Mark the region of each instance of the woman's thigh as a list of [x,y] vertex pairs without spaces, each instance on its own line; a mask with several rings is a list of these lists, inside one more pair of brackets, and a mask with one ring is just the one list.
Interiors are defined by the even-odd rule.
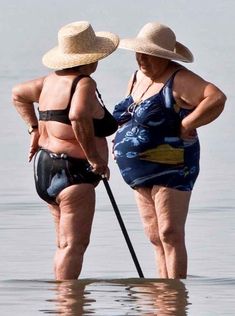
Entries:
[[170,229],[180,231],[184,231],[184,228],[188,212],[188,209],[191,195],[191,191],[182,191],[165,187],[159,186],[154,186],[152,189],[152,196],[154,201],[156,213],[157,213],[159,228],[161,230]]
[[134,191],[135,193],[135,197],[136,201],[139,211],[146,235],[148,236],[151,241],[156,242],[157,242],[159,238],[158,229],[158,222],[154,201],[152,197],[151,190],[151,188],[138,188]]
[[62,246],[66,243],[70,243],[75,241],[85,244],[89,242],[90,235],[94,213],[95,207],[95,190],[93,184],[78,184],[70,186],[65,189],[58,195],[57,200],[60,210],[59,232],[60,240],[60,246]]
[[52,204],[48,204],[48,207],[53,217],[55,225],[56,237],[56,241],[58,246],[59,244],[59,230],[60,214],[60,210],[59,206],[53,204],[52,206]]

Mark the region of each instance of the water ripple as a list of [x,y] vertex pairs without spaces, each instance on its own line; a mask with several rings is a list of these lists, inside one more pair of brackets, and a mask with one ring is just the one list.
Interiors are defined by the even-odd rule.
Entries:
[[[210,278],[192,277],[183,282],[179,280],[151,279],[84,279],[73,281],[58,282],[47,280],[8,280],[0,282],[0,299],[3,299],[4,303],[1,307],[5,316],[4,311],[10,311],[12,315],[33,315],[37,312],[41,314],[50,314],[71,316],[75,315],[80,316],[84,315],[117,316],[129,315],[134,316],[152,316],[156,315],[160,316],[213,315],[233,315],[231,307],[234,303],[228,293],[234,291],[235,279],[223,278],[214,279]],[[213,302],[214,305],[209,304],[210,308],[208,310],[208,302]],[[229,306],[231,313],[227,310]],[[212,307],[214,310],[212,314]]]

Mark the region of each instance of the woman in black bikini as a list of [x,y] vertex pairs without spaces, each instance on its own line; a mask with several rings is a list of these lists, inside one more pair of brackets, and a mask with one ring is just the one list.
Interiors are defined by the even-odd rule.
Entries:
[[[61,28],[58,34],[59,45],[51,50],[42,57],[44,65],[56,71],[46,76],[13,87],[13,102],[20,115],[29,127],[31,138],[29,157],[29,162],[34,157],[34,170],[36,189],[40,197],[47,202],[55,221],[57,238],[57,250],[55,256],[55,276],[56,280],[77,279],[81,271],[84,252],[88,246],[95,206],[95,186],[99,183],[102,174],[109,178],[108,159],[108,151],[106,137],[114,133],[117,128],[116,121],[104,106],[96,87],[96,83],[90,76],[96,69],[99,60],[111,54],[117,47],[119,41],[118,36],[108,32],[94,32],[90,24],[84,21],[72,23]],[[35,114],[34,103],[39,103],[39,117]]]

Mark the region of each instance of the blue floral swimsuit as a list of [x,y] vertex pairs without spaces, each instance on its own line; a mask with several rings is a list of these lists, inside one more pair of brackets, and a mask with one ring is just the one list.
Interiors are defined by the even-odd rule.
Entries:
[[[193,140],[187,141],[180,139],[180,121],[192,111],[178,107],[173,97],[172,88],[175,75],[180,69],[178,69],[168,80],[159,92],[136,105],[133,100],[131,93],[125,99],[115,106],[113,115],[120,126],[116,134],[114,141],[114,155],[122,175],[127,184],[133,188],[140,187],[151,187],[154,185],[159,185],[184,191],[191,191],[193,187],[199,172],[200,147],[197,135]],[[131,92],[134,85],[135,80],[134,76]]]

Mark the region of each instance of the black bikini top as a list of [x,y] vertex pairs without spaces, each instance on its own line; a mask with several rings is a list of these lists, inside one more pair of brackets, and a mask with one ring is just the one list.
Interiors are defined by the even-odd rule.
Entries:
[[[97,88],[96,90],[97,94],[102,106],[104,110],[104,117],[101,119],[93,119],[94,132],[96,137],[106,137],[111,135],[117,130],[118,126],[117,122],[113,116],[111,114],[106,108],[101,97],[101,95],[98,90]],[[77,84],[81,78],[86,77],[90,77],[85,75],[80,75],[74,79],[71,89],[70,98],[67,107],[64,109],[56,110],[52,110],[40,111],[38,108],[39,116],[39,120],[44,121],[55,121],[69,125],[71,125],[71,121],[69,119],[69,112],[71,104],[71,101],[77,85]]]

